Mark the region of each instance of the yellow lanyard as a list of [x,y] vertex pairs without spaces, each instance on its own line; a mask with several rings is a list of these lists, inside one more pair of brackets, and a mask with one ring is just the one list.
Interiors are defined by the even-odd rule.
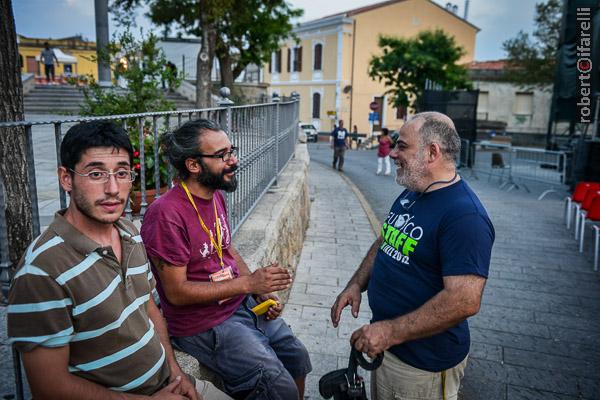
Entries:
[[181,185],[185,192],[189,200],[196,212],[200,223],[203,229],[209,237],[211,242],[216,250],[219,257],[220,263],[221,268],[224,269],[221,232],[220,221],[217,213],[216,204],[213,195],[213,206],[215,214],[217,242],[214,240],[213,236],[201,217],[195,203],[189,190],[184,182],[181,182]]

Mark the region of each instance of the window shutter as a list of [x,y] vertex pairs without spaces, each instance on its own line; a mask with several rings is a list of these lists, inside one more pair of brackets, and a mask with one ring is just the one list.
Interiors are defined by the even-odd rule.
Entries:
[[291,50],[289,47],[287,50],[287,71],[288,73],[291,72]]
[[313,101],[312,118],[320,118],[320,103],[321,97],[320,93],[314,93],[313,96]]
[[302,70],[302,47],[299,47],[298,54],[298,72],[301,72]]
[[516,100],[513,104],[513,113],[517,115],[533,115],[533,93],[529,92],[517,92],[516,95]]
[[276,69],[278,73],[281,73],[282,69],[281,57],[282,59],[281,49],[279,49],[276,54]]
[[316,71],[320,71],[322,68],[322,46],[321,44],[317,44],[314,49],[314,62],[313,69]]

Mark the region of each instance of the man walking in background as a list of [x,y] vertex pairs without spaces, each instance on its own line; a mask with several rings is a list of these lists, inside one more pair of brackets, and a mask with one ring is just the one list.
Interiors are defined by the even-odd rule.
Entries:
[[333,168],[336,169],[336,165],[339,171],[343,172],[344,157],[346,149],[350,148],[350,136],[348,130],[344,128],[343,120],[340,120],[337,127],[333,130],[330,136],[330,145],[333,150]]
[[44,42],[44,48],[40,54],[40,59],[45,67],[45,73],[48,84],[53,84],[55,79],[55,69],[54,60],[58,64],[58,60],[53,49],[51,49],[48,42]]

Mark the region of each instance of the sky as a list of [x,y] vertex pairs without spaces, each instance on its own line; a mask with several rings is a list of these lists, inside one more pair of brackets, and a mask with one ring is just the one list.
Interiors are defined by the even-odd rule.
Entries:
[[[94,42],[95,38],[94,0],[12,0],[17,33],[30,37],[44,37],[59,38],[81,34]],[[531,33],[533,27],[534,9],[536,0],[470,0],[467,20],[481,29],[476,38],[475,59],[479,61],[499,59],[506,57],[501,44],[506,40],[513,37],[521,30]],[[294,7],[304,9],[304,15],[298,22],[303,22],[336,13],[379,2],[378,0],[287,0]],[[140,11],[137,24],[147,30],[154,29]],[[465,0],[450,0],[459,7],[458,15],[463,16]],[[109,29],[112,33],[116,26],[111,20]],[[434,0],[437,4],[444,5],[449,1]]]

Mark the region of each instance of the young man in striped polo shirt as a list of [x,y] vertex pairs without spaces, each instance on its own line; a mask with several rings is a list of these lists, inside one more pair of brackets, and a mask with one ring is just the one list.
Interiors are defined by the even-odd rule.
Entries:
[[132,223],[121,218],[135,173],[131,168],[133,149],[126,132],[112,123],[97,121],[76,125],[67,132],[60,149],[61,165],[58,170],[60,184],[70,196],[69,207],[56,213],[54,221],[28,248],[14,277],[9,297],[8,316],[9,341],[21,352],[33,396],[37,399],[135,399],[149,396],[159,399],[231,399],[205,381],[194,382],[182,372],[174,357],[163,318],[153,300],[155,283],[139,233]]

